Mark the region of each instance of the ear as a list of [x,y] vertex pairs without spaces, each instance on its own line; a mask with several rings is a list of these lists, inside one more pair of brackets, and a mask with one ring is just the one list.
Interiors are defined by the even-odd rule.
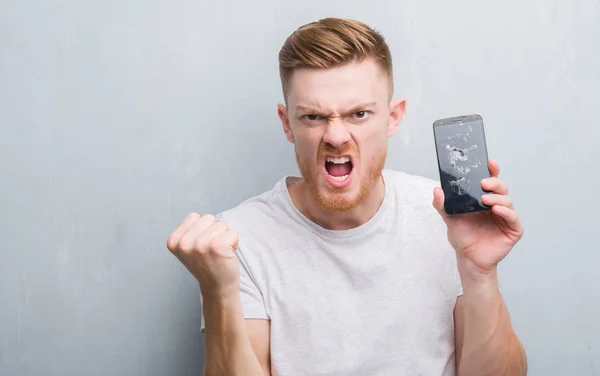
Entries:
[[399,126],[405,112],[406,102],[405,98],[400,98],[390,102],[389,110],[388,129],[388,137],[392,136],[396,133],[399,128]]
[[291,129],[290,122],[288,116],[287,108],[282,104],[278,104],[278,115],[281,120],[284,132],[287,139],[290,143],[295,143],[294,137],[293,133]]

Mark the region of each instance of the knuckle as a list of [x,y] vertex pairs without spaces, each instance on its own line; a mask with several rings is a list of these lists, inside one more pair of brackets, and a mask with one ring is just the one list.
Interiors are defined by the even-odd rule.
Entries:
[[228,247],[235,248],[239,240],[239,235],[236,231],[232,230],[228,230],[211,240],[212,244],[211,250],[217,250]]
[[229,229],[228,225],[224,222],[220,221],[221,222],[217,222],[216,225],[218,230],[223,231],[225,232],[229,230]]
[[206,242],[200,236],[195,242],[193,248],[194,251],[200,254],[202,254],[206,253],[206,250],[208,246]]
[[179,241],[177,245],[177,249],[180,251],[184,253],[190,253],[193,249],[194,247],[192,243],[190,242],[183,241]]
[[208,223],[212,225],[213,224],[217,221],[214,215],[210,214],[207,214],[202,217],[202,219],[203,219]]
[[189,219],[196,220],[201,218],[201,217],[198,213],[194,212],[193,212],[189,214],[188,214],[187,218]]
[[211,239],[208,244],[208,251],[211,253],[216,253],[218,249],[222,247],[224,243],[221,237],[215,237]]
[[169,236],[167,240],[167,247],[172,253],[176,252],[177,248],[178,242],[174,235],[175,234],[173,234]]

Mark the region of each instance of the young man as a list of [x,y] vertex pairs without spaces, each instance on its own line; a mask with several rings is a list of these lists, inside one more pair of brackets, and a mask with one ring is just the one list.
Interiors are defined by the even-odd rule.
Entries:
[[384,169],[388,140],[397,130],[405,109],[405,100],[392,98],[393,83],[391,54],[382,36],[357,20],[326,19],[301,27],[288,38],[279,55],[281,79],[286,106],[277,106],[285,135],[294,146],[302,177],[284,176],[271,190],[217,216],[189,214],[170,236],[166,245],[198,280],[202,296],[206,346],[206,375],[360,375],[526,375],[526,355],[513,329],[498,286],[497,265],[523,235],[523,227],[513,207],[505,184],[498,178],[499,168],[495,161],[488,163],[492,177],[480,183],[489,192],[482,200],[493,208],[490,212],[448,217],[443,212],[443,191],[428,179]]

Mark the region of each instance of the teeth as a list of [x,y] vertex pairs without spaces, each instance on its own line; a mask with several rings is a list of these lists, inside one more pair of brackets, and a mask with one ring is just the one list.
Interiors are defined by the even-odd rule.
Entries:
[[350,161],[350,158],[348,157],[327,157],[326,161],[329,162],[331,162],[337,164],[343,164]]
[[334,177],[336,176],[331,176],[332,179],[338,181],[343,181],[347,179],[349,175],[343,175],[345,176]]

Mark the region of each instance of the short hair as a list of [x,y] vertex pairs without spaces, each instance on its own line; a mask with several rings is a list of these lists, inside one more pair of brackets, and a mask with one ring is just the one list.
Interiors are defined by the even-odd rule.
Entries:
[[302,26],[292,33],[285,42],[279,53],[279,67],[283,93],[287,104],[287,92],[290,78],[296,68],[331,68],[354,62],[360,62],[371,57],[387,75],[390,83],[390,97],[393,91],[393,79],[392,58],[389,48],[382,35],[365,24],[355,20],[336,18],[326,18]]

